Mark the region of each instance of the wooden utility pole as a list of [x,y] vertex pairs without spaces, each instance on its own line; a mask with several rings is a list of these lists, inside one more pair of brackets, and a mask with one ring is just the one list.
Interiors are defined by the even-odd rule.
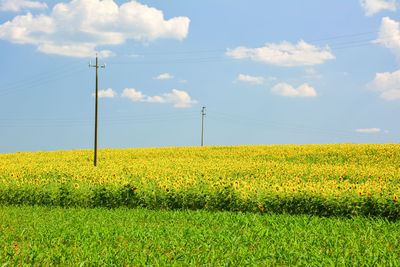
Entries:
[[94,166],[97,166],[97,142],[98,124],[98,69],[101,68],[105,68],[105,64],[101,66],[98,65],[98,57],[96,53],[96,65],[91,65],[91,63],[89,63],[89,67],[95,67],[96,69],[96,81],[95,106],[95,127],[94,146]]
[[205,108],[207,107],[203,106],[201,111],[202,113],[202,124],[201,139],[201,146],[203,146],[204,142],[203,144],[204,134],[204,116],[206,115],[205,110]]

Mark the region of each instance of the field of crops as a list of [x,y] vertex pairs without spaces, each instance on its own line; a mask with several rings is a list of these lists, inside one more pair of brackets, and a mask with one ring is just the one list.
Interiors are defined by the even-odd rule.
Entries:
[[93,151],[87,150],[0,154],[0,204],[7,205],[13,204],[92,207],[145,207],[153,209],[194,209],[244,211],[272,213],[312,214],[322,216],[379,216],[394,220],[400,219],[400,205],[398,199],[400,195],[400,146],[396,144],[367,144],[363,145],[347,144],[336,145],[285,145],[263,146],[205,147],[126,149],[107,149],[99,150],[98,168],[92,166]]
[[255,213],[195,211],[183,210],[166,211],[158,210],[118,208],[117,209],[95,208],[75,208],[18,206],[0,207],[0,266],[45,266],[49,265],[64,266],[121,266],[246,266],[268,266],[273,265],[296,266],[396,266],[400,260],[400,222],[390,222],[384,219],[373,219],[359,217],[351,219],[315,217],[317,216],[279,214],[263,215]]

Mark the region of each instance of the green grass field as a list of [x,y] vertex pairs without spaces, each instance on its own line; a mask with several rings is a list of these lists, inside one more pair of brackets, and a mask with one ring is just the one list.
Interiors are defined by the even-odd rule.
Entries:
[[166,265],[220,265],[224,266],[251,265],[372,265],[396,266],[400,260],[400,222],[391,222],[384,219],[372,219],[360,217],[351,219],[339,218],[328,218],[303,215],[242,213],[178,210],[173,211],[119,208],[115,209],[95,208],[79,208],[2,206],[0,212],[0,263],[12,266],[29,264],[42,265],[141,265],[161,266]]

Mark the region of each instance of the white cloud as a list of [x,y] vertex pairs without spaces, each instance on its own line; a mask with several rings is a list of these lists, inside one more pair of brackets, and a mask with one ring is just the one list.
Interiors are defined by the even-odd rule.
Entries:
[[391,101],[389,100],[395,100],[400,99],[400,90],[387,90],[389,91],[382,92],[380,96],[383,99]]
[[374,43],[378,43],[388,48],[396,55],[398,60],[400,60],[400,23],[393,20],[388,17],[384,17],[383,19],[382,17],[381,25],[378,36],[378,39],[375,40]]
[[391,0],[387,1],[383,0],[360,0],[360,3],[363,8],[364,8],[366,17],[367,16],[371,16],[376,13],[380,12],[382,10],[396,11],[396,4],[395,0]]
[[280,66],[285,66],[289,67],[296,66],[309,66],[323,63],[324,61],[336,58],[331,52],[328,46],[322,48],[309,44],[302,40],[295,45],[291,44],[290,42],[284,41],[279,44],[267,43],[264,47],[256,48],[239,47],[232,49],[227,49],[226,55],[238,59],[244,59],[249,58],[255,61],[259,61]]
[[173,76],[172,75],[168,73],[163,73],[165,74],[161,74],[156,77],[153,77],[153,79],[161,80],[168,79],[172,79],[175,77]]
[[386,100],[393,100],[400,99],[400,70],[399,70],[392,73],[387,72],[383,73],[376,73],[375,79],[366,85],[368,89],[380,92],[380,97]]
[[114,98],[116,96],[116,92],[111,88],[109,88],[105,90],[99,90],[98,95],[99,98]]
[[286,83],[278,83],[278,84],[271,88],[271,92],[278,95],[288,97],[315,97],[318,95],[317,94],[314,88],[310,87],[307,83],[305,83],[296,88]]
[[264,78],[259,76],[252,76],[243,74],[239,74],[236,80],[235,81],[247,82],[248,83],[263,84],[264,82]]
[[134,102],[145,102],[145,100],[146,96],[142,93],[143,92],[137,91],[133,88],[125,88],[121,96],[122,97],[131,99]]
[[[13,21],[8,21],[0,25],[0,38],[14,43],[35,45],[40,52],[75,57],[93,57],[101,45],[119,45],[130,39],[147,42],[162,38],[169,38],[181,40],[187,37],[190,19],[186,17],[174,17],[165,21],[163,12],[149,6],[132,1],[123,4],[119,6],[112,0],[73,0],[68,3],[60,3],[55,5],[49,15],[42,14],[34,16],[30,13],[14,17]],[[111,50],[98,51],[104,57],[112,55]]]
[[166,101],[163,97],[159,96],[149,96],[147,97],[145,102],[154,103],[166,103]]
[[178,89],[174,89],[173,88],[172,93],[165,93],[159,98],[163,98],[165,103],[173,103],[175,108],[185,108],[190,107],[194,104],[198,103],[198,101],[194,100],[192,100],[188,93],[184,91],[176,90]]
[[171,93],[165,93],[160,96],[156,95],[157,96],[147,96],[143,94],[143,93],[132,88],[125,88],[121,96],[130,99],[134,102],[138,102],[159,103],[171,103],[176,108],[188,108],[195,104],[199,102],[195,100],[192,100],[188,93],[185,91],[174,89],[173,88]]
[[[96,45],[94,44],[78,44],[66,45],[62,45],[42,44],[44,45],[39,45],[37,48],[38,51],[48,54],[55,54],[64,56],[79,57],[89,57],[95,53],[95,49]],[[105,58],[116,55],[115,54],[115,53],[109,50],[102,50],[97,52],[98,57],[101,58]]]
[[12,11],[16,12],[20,11],[24,9],[45,9],[47,8],[47,4],[42,2],[33,1],[21,0],[0,0],[0,10],[5,11]]
[[363,129],[356,129],[355,132],[364,133],[376,133],[381,132],[381,129],[379,128],[367,128]]

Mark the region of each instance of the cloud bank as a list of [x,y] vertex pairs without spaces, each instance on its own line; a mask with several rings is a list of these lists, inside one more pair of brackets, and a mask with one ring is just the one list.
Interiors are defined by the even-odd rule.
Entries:
[[47,8],[47,4],[42,2],[33,1],[21,0],[0,0],[0,10],[3,11],[10,11],[17,12],[26,9],[45,9]]
[[383,10],[396,11],[396,5],[395,0],[391,0],[387,1],[383,0],[361,0],[360,3],[364,10],[366,16],[371,16]]
[[396,56],[399,61],[400,59],[400,23],[387,17],[383,17],[385,18],[382,18],[381,25],[377,39],[372,42],[377,43],[378,43],[390,49]]
[[379,128],[367,128],[363,129],[356,129],[355,132],[362,133],[376,133],[381,132],[381,129]]
[[188,108],[195,104],[199,102],[195,100],[192,100],[188,93],[184,91],[173,89],[171,93],[165,93],[160,96],[156,95],[157,96],[148,96],[144,94],[140,91],[138,91],[133,88],[125,88],[121,96],[122,97],[131,99],[134,102],[160,103],[171,103],[176,108]]
[[295,89],[292,85],[285,83],[278,83],[278,84],[271,88],[271,92],[277,95],[288,97],[314,97],[318,96],[314,88],[310,87],[307,83],[305,83],[296,88]]
[[236,80],[234,81],[239,81],[248,83],[259,84],[263,84],[264,82],[264,78],[259,76],[252,76],[243,74],[239,74]]
[[98,93],[98,97],[101,98],[113,98],[117,95],[116,92],[111,88],[106,89],[108,90],[100,90]]
[[189,28],[190,19],[186,17],[176,17],[166,20],[162,11],[134,1],[127,2],[119,6],[112,0],[73,0],[68,3],[60,3],[55,5],[49,14],[32,15],[29,11],[26,15],[16,16],[12,21],[8,21],[0,25],[0,39],[19,44],[30,44],[36,46],[37,50],[44,53],[75,57],[92,57],[98,51],[104,57],[111,56],[112,52],[108,50],[97,51],[100,45],[119,45],[130,39],[147,42],[162,38],[168,38],[180,40],[186,38]]
[[291,67],[298,66],[310,66],[324,63],[327,60],[334,59],[335,57],[331,52],[328,46],[322,48],[309,44],[302,40],[295,45],[290,43],[291,42],[284,41],[279,44],[269,43],[262,47],[256,48],[247,48],[242,46],[232,49],[228,48],[226,54],[226,55],[235,59],[246,59],[248,58],[252,60],[271,64],[279,66]]
[[380,92],[380,96],[382,99],[389,100],[393,100],[400,99],[400,70],[399,70],[392,73],[387,72],[383,73],[376,73],[376,75],[373,81],[372,81],[366,85],[368,89]]

